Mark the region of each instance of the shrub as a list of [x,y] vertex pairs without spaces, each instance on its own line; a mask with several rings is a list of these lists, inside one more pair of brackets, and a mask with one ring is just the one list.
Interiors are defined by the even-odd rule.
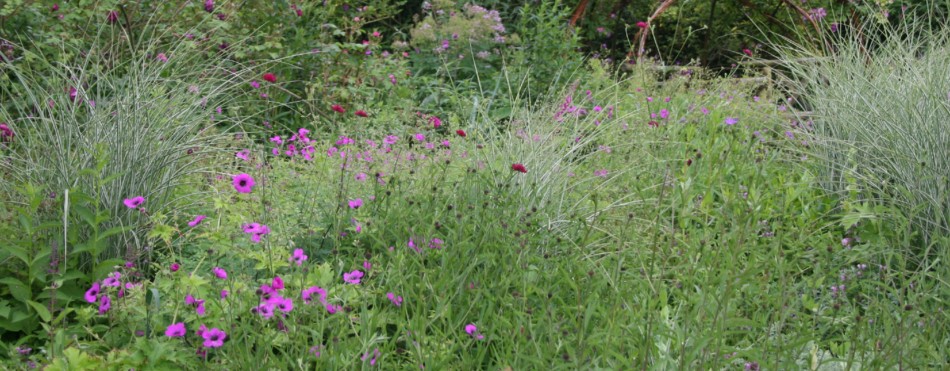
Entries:
[[[243,80],[244,68],[220,58],[203,59],[199,65],[196,61],[208,50],[192,49],[192,45],[183,42],[164,50],[154,43],[135,45],[122,42],[121,34],[109,39],[103,29],[102,38],[88,50],[73,49],[68,52],[85,56],[79,63],[63,63],[26,52],[27,63],[5,62],[12,82],[0,84],[0,97],[10,105],[0,109],[0,121],[6,122],[14,136],[3,143],[9,155],[0,165],[8,178],[5,186],[29,183],[41,187],[45,193],[81,188],[94,197],[108,217],[112,217],[116,225],[136,225],[140,219],[129,208],[156,213],[166,212],[175,202],[171,191],[193,174],[203,171],[202,159],[218,151],[220,135],[216,126],[240,125],[242,117],[232,115],[231,107],[242,96],[234,92]],[[144,196],[145,203],[130,206],[122,200]],[[134,246],[141,247],[141,241],[136,234],[127,235]],[[116,60],[113,55],[133,55],[130,59]],[[120,253],[119,246],[114,246],[110,253],[114,256]],[[97,177],[84,177],[92,172]]]
[[[946,235],[950,230],[950,178],[950,136],[947,131],[950,118],[950,52],[948,30],[928,29],[915,20],[893,26],[869,23],[863,29],[832,36],[829,40],[835,49],[826,55],[799,47],[785,47],[782,56],[793,80],[793,89],[803,94],[804,105],[815,112],[813,143],[826,166],[825,185],[836,191],[843,191],[849,187],[849,177],[855,177],[860,187],[899,205],[907,214],[916,216],[916,225],[928,239],[935,233]],[[818,63],[795,62],[801,56],[821,59]]]

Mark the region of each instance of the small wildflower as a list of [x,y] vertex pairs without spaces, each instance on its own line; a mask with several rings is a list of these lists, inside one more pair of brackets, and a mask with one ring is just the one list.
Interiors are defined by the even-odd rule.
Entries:
[[353,284],[360,284],[361,280],[362,276],[363,278],[364,273],[358,270],[354,270],[354,271],[347,273],[343,273],[343,278],[346,283]]
[[332,110],[342,114],[346,112],[345,107],[344,109],[341,105],[335,104],[331,106],[331,108]]
[[233,177],[233,185],[236,191],[240,193],[250,193],[255,184],[254,178],[244,172]]
[[130,198],[126,199],[123,200],[124,205],[129,208],[132,209],[138,208],[145,201],[144,197],[140,196]]
[[396,296],[394,293],[390,292],[388,294],[387,292],[387,297],[395,306],[400,307],[404,299],[400,296]]
[[180,267],[179,263],[172,263],[169,268],[171,272],[177,272],[180,268]]
[[277,80],[276,76],[272,73],[265,73],[264,75],[263,73],[262,79],[268,82],[272,83],[276,83]]
[[214,267],[212,271],[217,278],[222,279],[226,279],[228,278],[227,273],[223,268],[218,267]]
[[196,215],[194,219],[188,222],[188,226],[193,228],[200,224],[207,217],[204,215]]
[[183,322],[173,323],[166,328],[165,335],[168,337],[184,337],[187,333],[185,325]]
[[292,255],[289,260],[294,263],[296,263],[297,266],[301,266],[303,262],[307,260],[308,256],[304,254],[303,250],[298,248],[294,250]]
[[212,328],[206,331],[202,334],[202,338],[205,339],[203,346],[207,348],[214,348],[221,347],[224,341],[227,337],[225,332],[217,328]]
[[523,173],[527,173],[527,169],[526,168],[523,164],[517,163],[513,164],[512,164],[511,168],[514,172],[515,171]]

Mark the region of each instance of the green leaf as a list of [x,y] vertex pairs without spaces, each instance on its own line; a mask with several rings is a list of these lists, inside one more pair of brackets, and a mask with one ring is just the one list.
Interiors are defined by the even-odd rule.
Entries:
[[0,279],[0,283],[6,284],[10,290],[12,296],[16,299],[22,302],[25,302],[31,299],[32,293],[29,286],[25,285],[24,283],[17,279],[12,277],[7,277]]
[[133,230],[133,226],[118,226],[109,229],[103,232],[96,237],[97,241],[103,240],[114,235],[126,232]]
[[44,322],[48,322],[51,320],[52,316],[48,309],[43,305],[37,302],[29,300],[27,302],[36,312]]

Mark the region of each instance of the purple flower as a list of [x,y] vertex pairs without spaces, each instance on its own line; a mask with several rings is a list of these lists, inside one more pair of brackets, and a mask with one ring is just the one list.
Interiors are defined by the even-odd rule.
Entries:
[[400,296],[396,296],[394,293],[390,292],[388,294],[387,292],[387,297],[395,306],[400,307],[404,299]]
[[205,215],[197,215],[192,221],[188,222],[188,226],[190,227],[194,227],[200,224],[206,217]]
[[738,123],[738,119],[736,118],[729,117],[725,118],[724,122],[726,125],[730,125],[730,126],[735,124]]
[[274,304],[270,302],[265,303],[261,304],[256,307],[251,309],[252,312],[258,314],[264,318],[268,319],[272,317],[275,306]]
[[241,173],[233,177],[233,185],[236,191],[240,193],[250,193],[255,183],[254,179],[250,175],[245,173]]
[[243,160],[246,161],[248,160],[248,157],[250,153],[250,151],[249,149],[245,149],[238,152],[236,152],[235,157]]
[[111,287],[118,287],[122,284],[120,283],[121,273],[119,272],[113,272],[109,274],[107,278],[102,281],[102,285],[104,286]]
[[350,200],[348,203],[350,208],[352,209],[356,209],[360,208],[363,204],[363,202],[361,198],[357,198],[353,200]]
[[168,337],[182,337],[186,335],[187,331],[184,323],[180,322],[178,323],[174,323],[168,326],[164,334]]
[[206,12],[211,13],[214,11],[214,1],[212,0],[206,0],[204,4],[204,8]]
[[291,256],[289,260],[297,264],[297,266],[301,266],[303,262],[307,260],[308,256],[304,254],[303,250],[298,248],[293,251],[293,255]]
[[214,348],[221,347],[223,343],[227,336],[225,332],[217,328],[212,328],[206,331],[202,334],[202,338],[205,339],[203,346],[207,348]]
[[172,263],[169,268],[171,272],[177,272],[180,268],[180,267],[179,263]]
[[136,197],[129,198],[123,200],[123,204],[127,207],[131,209],[133,209],[137,208],[142,204],[143,204],[145,200],[144,197],[140,196],[136,196]]
[[347,273],[343,273],[343,278],[346,283],[353,284],[360,284],[361,281],[360,281],[364,274],[364,273],[358,270],[354,270],[354,271]]
[[293,303],[292,299],[288,298],[279,298],[279,300],[275,300],[275,307],[285,313],[290,313],[293,309]]
[[214,275],[220,279],[226,279],[228,278],[227,273],[225,270],[219,267],[214,267],[213,270]]
[[480,333],[479,333],[476,325],[472,324],[469,324],[465,326],[465,332],[469,335],[478,340],[481,340],[485,337]]
[[92,303],[97,302],[100,291],[100,285],[98,282],[94,282],[90,289],[86,291],[84,298],[87,302]]
[[303,290],[301,294],[303,300],[306,305],[312,303],[314,293],[318,295],[318,300],[326,306],[326,302],[327,292],[322,288],[317,286],[313,286]]
[[102,295],[99,299],[99,313],[100,315],[104,314],[110,310],[111,306],[111,300],[109,296],[107,295]]

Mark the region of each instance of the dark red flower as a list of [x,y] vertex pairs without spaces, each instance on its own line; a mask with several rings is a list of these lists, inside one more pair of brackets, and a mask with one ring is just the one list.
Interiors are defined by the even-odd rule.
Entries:
[[117,11],[113,10],[108,13],[107,20],[110,24],[113,24],[118,22],[118,15]]
[[368,113],[363,110],[357,110],[356,112],[355,110],[355,115],[361,117],[368,117]]
[[693,162],[692,159],[688,159],[686,162],[687,167],[688,166],[691,166],[692,162]]
[[55,12],[59,10],[59,6],[58,4],[54,4],[51,9],[52,12]]
[[743,53],[750,57],[752,57],[753,54],[751,50],[747,48],[746,48],[742,50]]
[[277,79],[275,75],[271,73],[265,73],[262,78],[266,81],[272,83],[276,83]]
[[648,122],[648,126],[653,127],[655,128],[659,126],[659,123],[656,121],[652,120]]
[[513,171],[517,171],[523,173],[527,173],[527,170],[524,165],[519,163],[516,163],[511,165],[511,167]]
[[644,29],[648,27],[649,27],[648,23],[643,21],[640,21],[636,23],[637,27],[642,28],[640,29]]
[[341,105],[335,104],[331,106],[331,108],[332,110],[337,112],[340,113],[344,113],[347,111]]
[[461,137],[466,137],[466,135],[467,135],[465,131],[461,129],[457,129],[459,130],[456,130],[456,134]]

